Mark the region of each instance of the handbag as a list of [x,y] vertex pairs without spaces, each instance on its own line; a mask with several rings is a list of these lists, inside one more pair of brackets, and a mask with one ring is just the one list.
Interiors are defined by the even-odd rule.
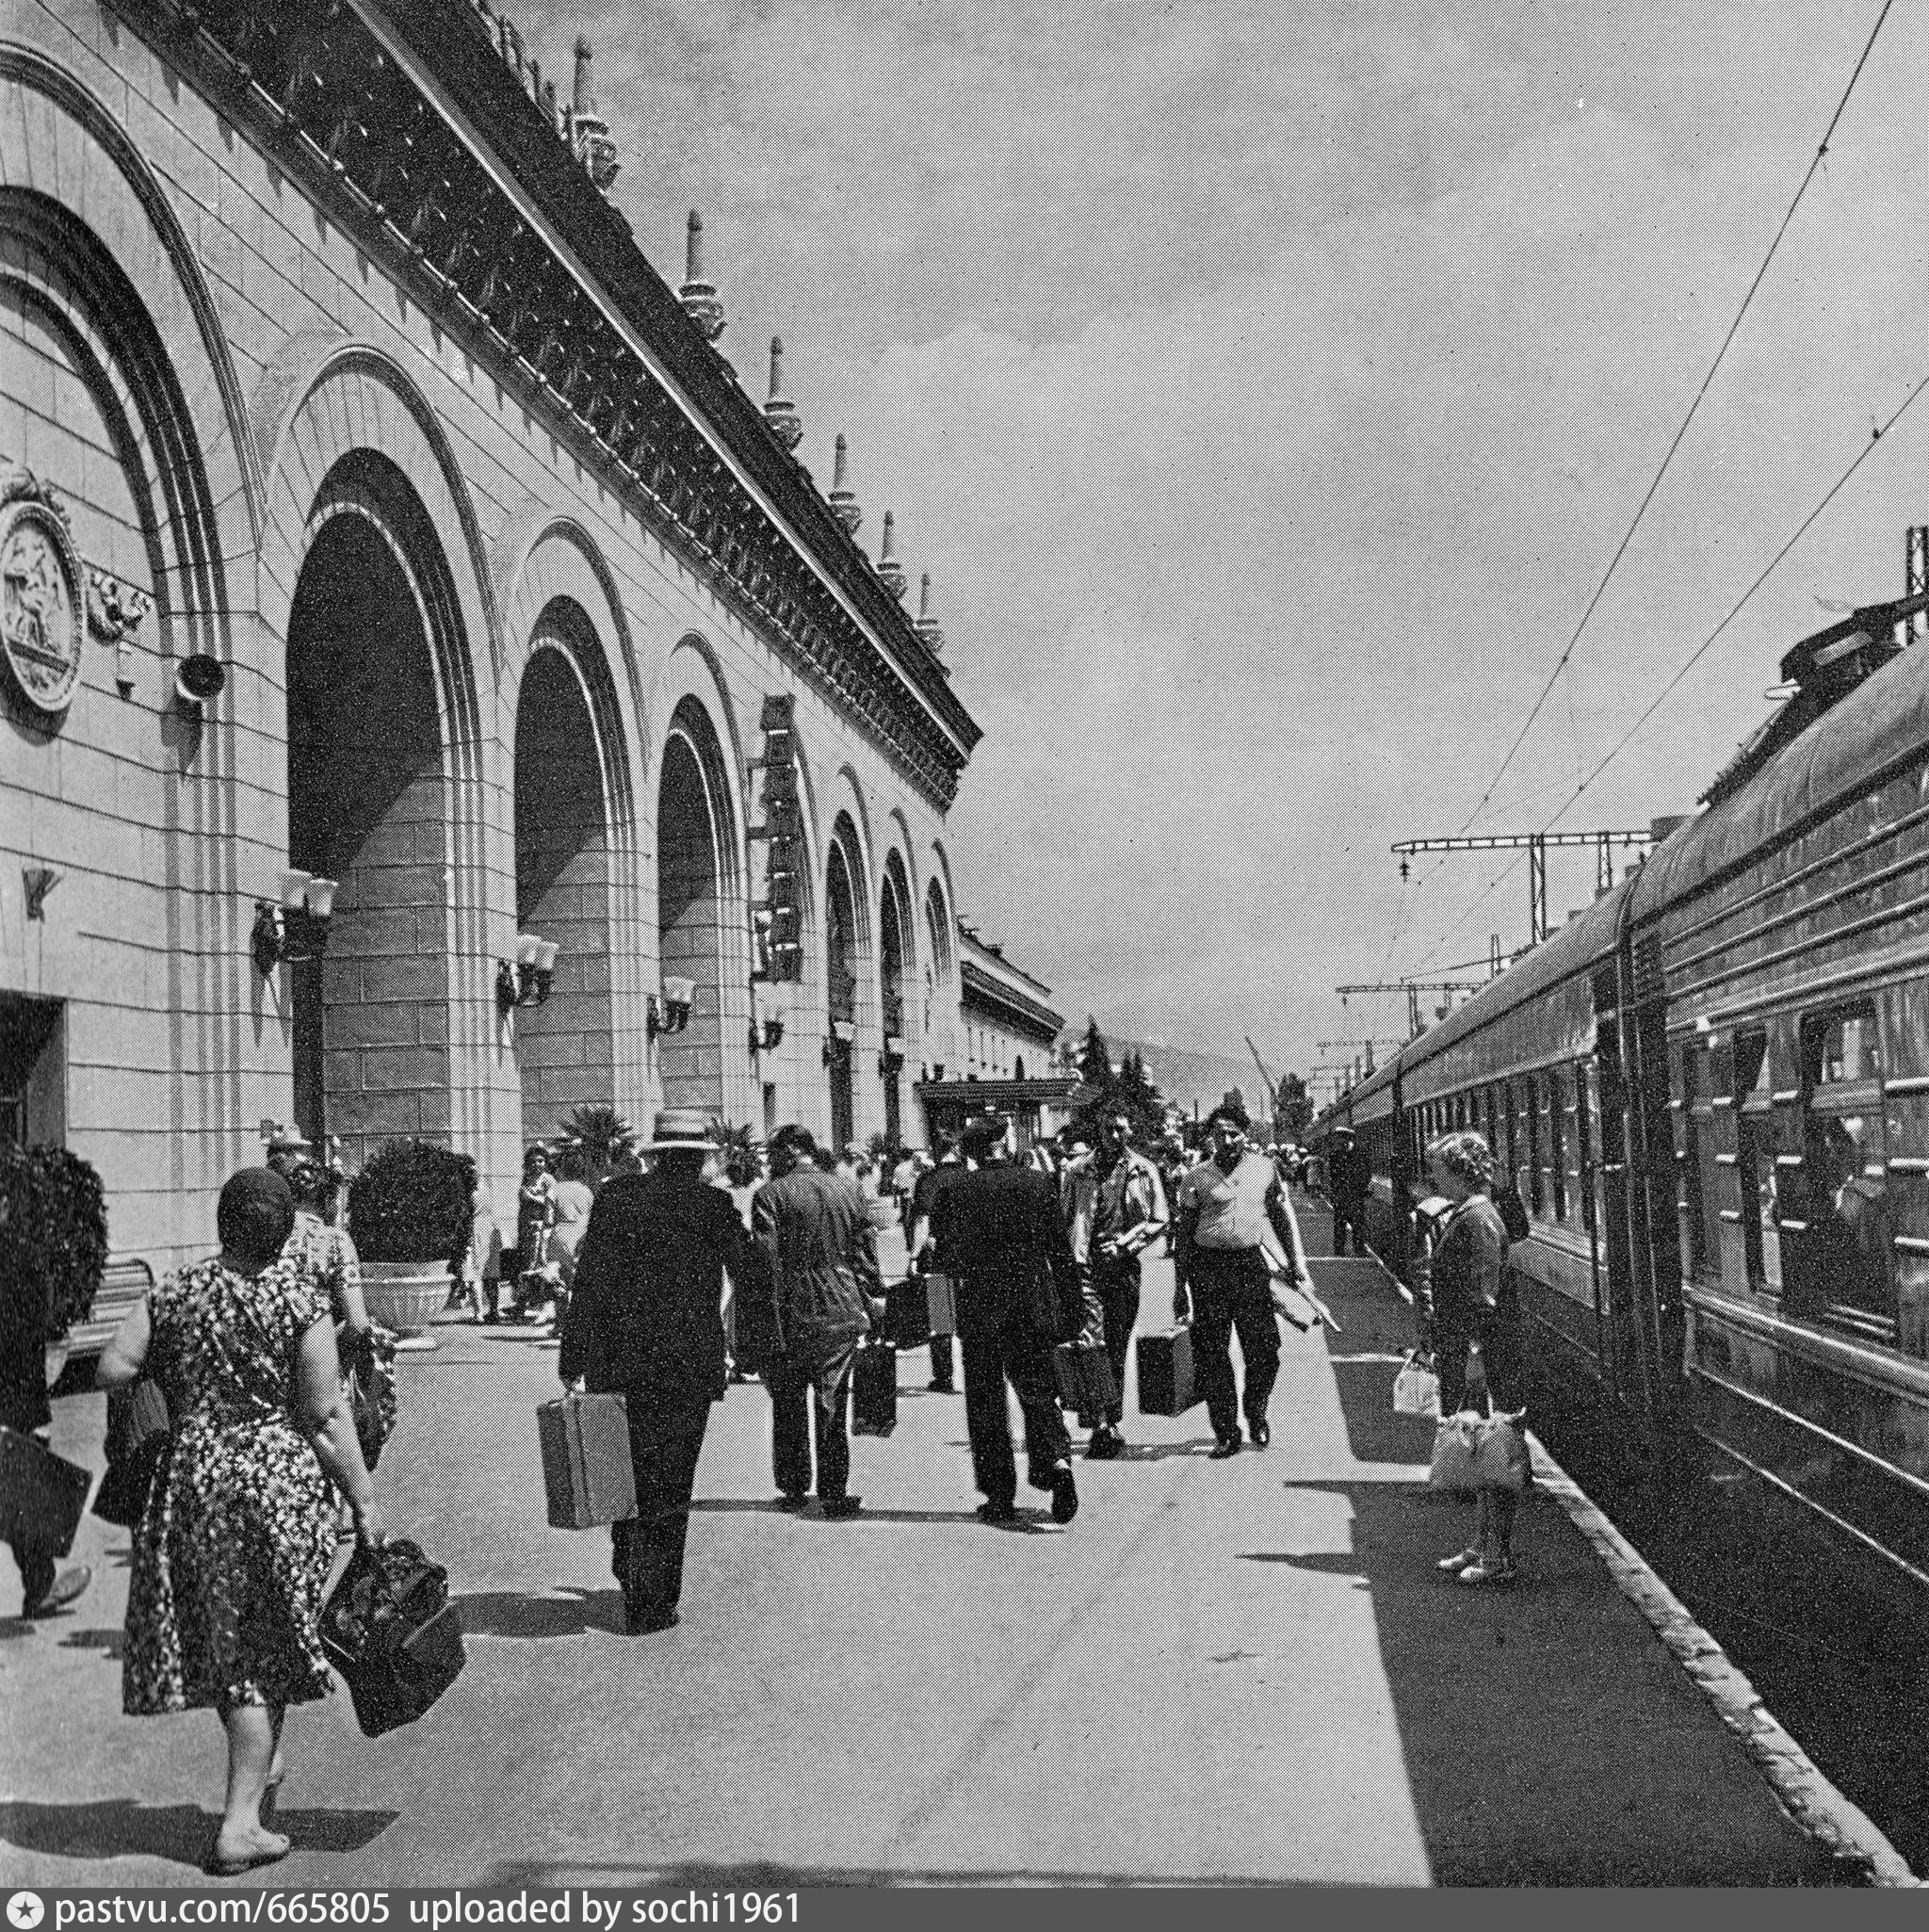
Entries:
[[1437,1425],[1428,1480],[1430,1486],[1450,1490],[1473,1490],[1482,1485],[1475,1459],[1484,1418],[1467,1410],[1453,1416],[1442,1419]]
[[1527,1487],[1532,1472],[1531,1455],[1520,1425],[1525,1410],[1514,1416],[1496,1414],[1482,1420],[1474,1453],[1474,1466],[1478,1486],[1517,1492]]
[[1531,1232],[1531,1222],[1516,1181],[1510,1177],[1504,1180],[1497,1178],[1493,1185],[1491,1197],[1499,1214],[1510,1244],[1526,1240]]
[[397,1353],[396,1339],[384,1329],[365,1330],[345,1379],[349,1404],[365,1464],[371,1472],[375,1469],[381,1451],[393,1432],[398,1412],[394,1364]]
[[348,1683],[360,1729],[372,1738],[421,1717],[455,1680],[466,1663],[458,1608],[447,1600],[447,1573],[411,1540],[398,1539],[372,1548],[358,1542],[341,1579],[323,1606],[319,1635],[325,1654]]
[[1026,1285],[1033,1327],[1040,1337],[1053,1346],[1076,1340],[1083,1330],[1085,1322],[1084,1299],[1080,1284],[1064,1271],[1062,1264],[1048,1260],[1035,1265]]
[[92,1506],[92,1514],[116,1526],[132,1529],[140,1521],[154,1488],[162,1474],[171,1445],[171,1422],[166,1400],[156,1380],[143,1375],[128,1388],[108,1391],[105,1446],[106,1467]]
[[1409,1352],[1396,1378],[1393,1390],[1393,1408],[1396,1413],[1439,1420],[1439,1381],[1429,1356],[1418,1350]]

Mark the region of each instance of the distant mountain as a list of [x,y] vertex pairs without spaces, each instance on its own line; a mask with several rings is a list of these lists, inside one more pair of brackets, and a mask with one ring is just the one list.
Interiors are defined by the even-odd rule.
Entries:
[[1202,1116],[1222,1101],[1228,1090],[1237,1089],[1249,1112],[1256,1115],[1271,1114],[1262,1081],[1251,1061],[1111,1034],[1100,1026],[1114,1063],[1135,1051],[1143,1058],[1147,1076],[1163,1099]]

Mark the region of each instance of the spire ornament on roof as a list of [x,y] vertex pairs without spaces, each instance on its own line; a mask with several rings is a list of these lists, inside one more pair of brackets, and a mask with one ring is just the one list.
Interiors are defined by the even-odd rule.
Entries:
[[579,36],[575,45],[575,77],[571,118],[572,144],[575,155],[599,191],[608,194],[621,167],[608,122],[597,113],[591,85],[592,47],[588,38]]
[[942,629],[931,610],[931,574],[927,572],[921,576],[919,609],[913,627],[928,650],[934,656],[941,655],[944,640]]
[[794,404],[783,392],[782,360],[784,351],[781,337],[773,335],[770,344],[770,395],[763,407],[764,415],[773,436],[786,450],[794,451],[802,436],[802,423]]
[[900,600],[905,596],[908,586],[907,575],[895,556],[895,520],[893,511],[887,511],[884,514],[880,555],[875,566],[877,576],[893,596]]
[[854,495],[848,486],[848,448],[846,436],[840,431],[835,438],[833,485],[827,500],[832,512],[853,538],[862,522],[862,511]]
[[682,305],[705,340],[715,345],[725,328],[724,311],[715,284],[705,279],[703,260],[703,222],[698,211],[691,209],[687,225],[686,277],[677,293]]

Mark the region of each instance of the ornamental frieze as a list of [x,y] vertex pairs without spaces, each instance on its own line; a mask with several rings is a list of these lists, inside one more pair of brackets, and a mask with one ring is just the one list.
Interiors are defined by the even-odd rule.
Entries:
[[81,562],[72,538],[67,512],[53,490],[24,466],[15,466],[0,479],[0,646],[20,693],[31,706],[51,719],[63,716],[71,705],[81,678],[85,628]]

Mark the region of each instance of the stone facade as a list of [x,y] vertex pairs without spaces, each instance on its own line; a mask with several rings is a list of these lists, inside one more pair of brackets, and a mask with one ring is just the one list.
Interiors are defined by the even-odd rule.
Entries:
[[[341,1135],[351,1166],[386,1135],[425,1132],[474,1152],[507,1211],[523,1144],[586,1101],[644,1120],[666,1100],[739,1122],[885,1130],[922,1065],[964,1060],[945,813],[978,733],[911,622],[598,195],[552,108],[467,0],[362,8],[20,3],[0,43],[0,465],[21,465],[65,508],[82,565],[106,585],[65,716],[49,717],[9,688],[0,787],[0,1130],[60,1139],[97,1165],[108,1188],[114,1248],[167,1263],[208,1245],[214,1193],[272,1115]],[[762,976],[752,917],[766,896],[758,719],[772,693],[793,699],[803,855],[802,952],[790,975]],[[289,871],[339,882],[323,953],[256,970],[250,936]],[[523,934],[558,946],[546,998],[501,1011],[496,988]],[[223,687],[198,707],[176,700],[176,674],[213,662]],[[667,1030],[666,975],[693,982],[686,1026]],[[835,950],[826,932],[832,894],[849,895]],[[486,261],[490,222],[514,258]]]

